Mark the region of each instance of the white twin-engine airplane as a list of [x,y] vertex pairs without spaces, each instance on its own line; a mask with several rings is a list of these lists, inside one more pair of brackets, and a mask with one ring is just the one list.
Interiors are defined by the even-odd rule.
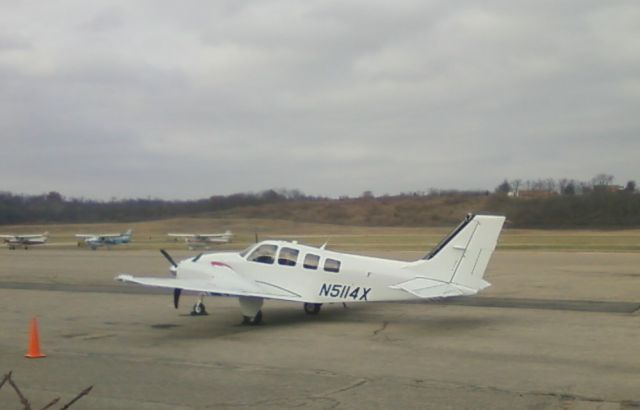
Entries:
[[168,233],[167,235],[171,237],[178,238],[183,238],[185,242],[190,247],[188,248],[203,247],[208,244],[221,243],[230,243],[234,233],[228,230],[224,233],[202,234],[180,233]]
[[305,313],[314,315],[319,313],[322,303],[402,301],[472,295],[491,285],[483,277],[505,219],[501,216],[470,215],[423,259],[412,262],[406,262],[340,253],[292,242],[268,240],[253,245],[239,253],[223,252],[204,254],[175,263],[165,251],[161,251],[172,264],[171,272],[174,277],[136,277],[126,274],[117,275],[116,280],[150,286],[174,289],[174,305],[177,309],[181,290],[199,292],[200,296],[191,314],[206,314],[202,299],[205,295],[238,297],[244,324],[261,324],[263,299],[273,299],[304,303]]
[[28,246],[33,245],[41,245],[46,243],[48,239],[48,232],[45,232],[41,234],[17,235],[0,235],[0,239],[1,237],[7,245],[9,249],[13,250],[17,247],[21,246],[28,250]]

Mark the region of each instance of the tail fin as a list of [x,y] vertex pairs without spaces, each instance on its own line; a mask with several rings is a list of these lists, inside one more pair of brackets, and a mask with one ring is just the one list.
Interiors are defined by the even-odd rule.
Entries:
[[475,215],[469,214],[462,223],[424,258],[409,265],[408,268],[416,271],[417,277],[422,281],[430,282],[434,281],[439,283],[452,285],[464,294],[473,294],[491,285],[482,279],[494,250],[505,219],[503,216]]
[[132,234],[132,229],[128,229],[124,234],[124,236],[131,236]]

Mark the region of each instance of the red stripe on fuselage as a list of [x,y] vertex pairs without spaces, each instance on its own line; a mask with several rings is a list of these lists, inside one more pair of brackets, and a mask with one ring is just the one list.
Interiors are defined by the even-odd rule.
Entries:
[[226,268],[232,269],[230,265],[227,264],[222,262],[213,261],[209,264],[214,267],[228,267]]

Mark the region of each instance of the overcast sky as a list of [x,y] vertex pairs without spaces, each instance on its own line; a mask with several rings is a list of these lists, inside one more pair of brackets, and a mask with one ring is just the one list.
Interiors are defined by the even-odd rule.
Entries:
[[296,188],[306,193],[332,196],[357,195],[366,190],[389,194],[433,188],[492,189],[505,178],[571,178],[586,180],[601,172],[614,175],[616,184],[640,178],[640,4],[637,0],[499,1],[242,1],[96,0],[0,1],[0,190],[33,194],[56,190],[69,197],[100,198],[152,197],[186,199],[275,188]]

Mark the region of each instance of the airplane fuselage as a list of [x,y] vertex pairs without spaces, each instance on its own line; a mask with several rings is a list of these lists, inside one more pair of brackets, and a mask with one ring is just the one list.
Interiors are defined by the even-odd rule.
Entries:
[[29,246],[38,245],[42,245],[46,243],[49,237],[42,235],[30,235],[23,237],[19,236],[4,238],[4,241],[10,249],[14,249],[17,247],[24,247],[25,249]]
[[105,237],[95,236],[97,237],[92,237],[85,239],[85,243],[89,246],[93,248],[104,246],[109,246],[114,245],[125,244],[130,242],[130,236],[109,237]]
[[[288,295],[288,300],[312,303],[366,302],[415,299],[416,297],[404,291],[390,288],[390,286],[415,277],[415,272],[407,268],[408,262],[339,253],[289,242],[269,241],[265,244],[279,247],[278,252],[285,248],[299,251],[295,265],[276,257],[271,263],[250,261],[251,251],[244,255],[237,253],[214,253],[203,255],[194,263],[192,258],[184,260],[179,263],[177,271],[177,278],[200,278],[208,276],[213,280],[219,269],[229,268],[246,278],[255,281],[265,291],[275,290]],[[318,258],[316,264],[304,264],[307,255]],[[327,261],[336,261],[340,263],[337,272],[334,264],[327,267]]]

